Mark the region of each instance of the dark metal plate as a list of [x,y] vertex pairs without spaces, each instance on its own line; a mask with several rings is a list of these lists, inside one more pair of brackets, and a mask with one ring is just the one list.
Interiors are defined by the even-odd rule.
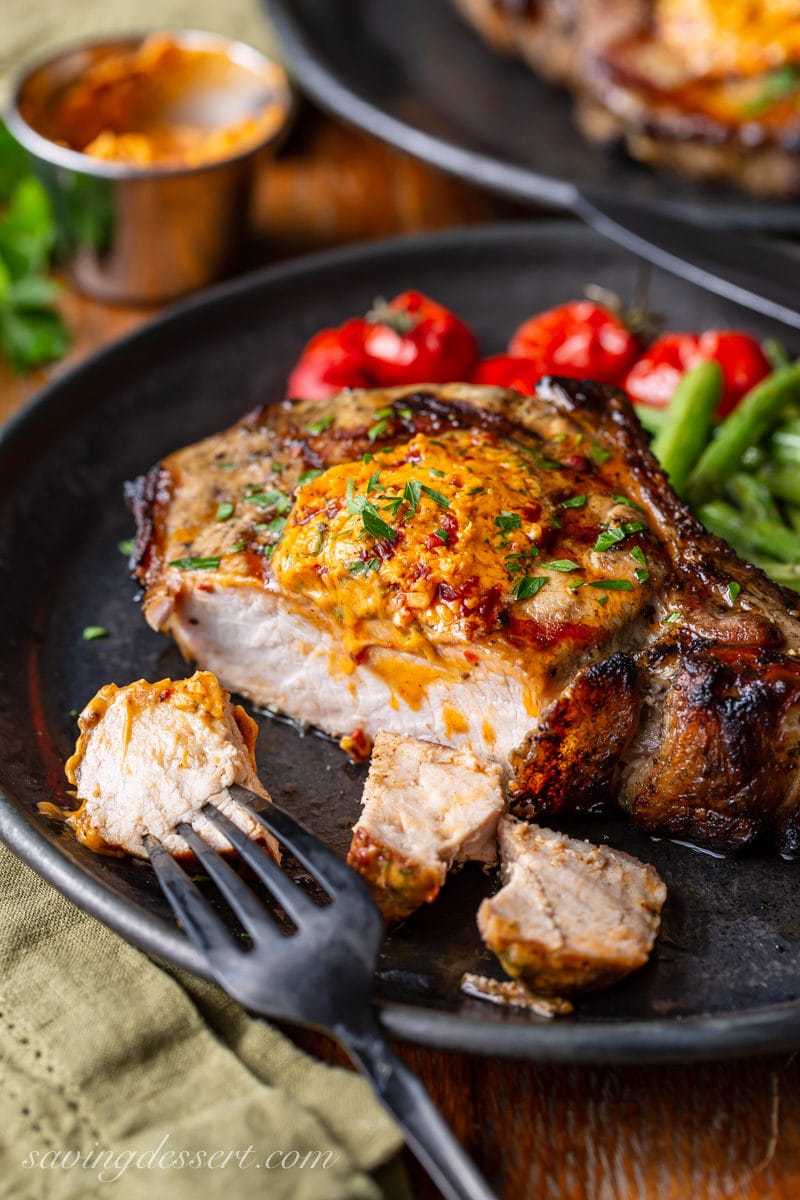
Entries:
[[[629,298],[638,268],[636,261],[576,224],[539,223],[396,241],[326,254],[228,284],[165,315],[54,383],[4,433],[0,446],[0,783],[0,836],[50,881],[134,942],[185,967],[199,968],[194,952],[174,925],[146,864],[92,855],[59,824],[38,814],[38,801],[67,798],[62,765],[75,740],[75,711],[103,684],[186,673],[173,645],[144,626],[117,542],[133,530],[122,499],[122,484],[174,448],[226,426],[250,407],[280,398],[288,368],[312,331],[368,308],[374,298],[414,285],[453,306],[475,326],[486,353],[501,349],[515,324],[533,311],[578,295],[586,282],[600,282]],[[478,937],[473,914],[492,881],[472,866],[451,879],[439,900],[390,935],[381,962],[378,984],[386,1026],[395,1034],[426,1043],[543,1059],[600,1060],[730,1054],[800,1044],[800,915],[796,899],[797,865],[766,854],[726,861],[641,836],[621,818],[584,823],[579,832],[624,848],[657,865],[670,888],[663,929],[651,964],[625,983],[581,1001],[575,1016],[551,1024],[459,995],[462,970],[496,971]],[[365,770],[351,765],[332,742],[262,717],[258,753],[262,777],[276,799],[344,853]],[[766,334],[770,327],[667,275],[655,274],[650,291],[653,305],[687,327],[733,322]],[[109,638],[85,643],[80,633],[90,623],[107,627]]]
[[447,0],[272,0],[264,2],[278,35],[286,64],[302,89],[324,108],[376,136],[448,172],[489,189],[523,201],[575,209],[578,190],[661,207],[695,222],[789,232],[800,230],[800,204],[754,199],[727,186],[698,183],[669,172],[655,172],[619,151],[587,144],[575,126],[568,95],[535,77],[521,62],[493,53],[452,9]]

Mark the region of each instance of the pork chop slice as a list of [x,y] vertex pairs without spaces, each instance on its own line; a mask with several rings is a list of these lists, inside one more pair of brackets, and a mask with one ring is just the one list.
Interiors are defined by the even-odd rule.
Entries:
[[250,837],[263,842],[278,861],[278,844],[249,813],[229,796],[230,785],[239,784],[269,802],[270,798],[257,776],[254,752],[258,726],[208,672],[200,671],[186,680],[136,681],[126,686],[104,685],[79,715],[80,736],[64,771],[82,804],[68,819],[79,838],[93,849],[121,850],[137,857],[147,857],[142,837],[152,833],[172,854],[190,855],[188,844],[173,829],[183,821],[193,826],[214,849],[230,849],[229,843],[200,810],[210,801]]
[[526,983],[534,992],[557,995],[607,986],[643,965],[649,957],[660,925],[660,915],[667,891],[654,868],[623,852],[572,838],[507,816],[500,821],[499,839],[504,885],[496,895],[483,901],[478,912],[478,926],[484,942],[497,956],[506,972]]
[[498,766],[479,761],[468,749],[456,749],[381,730],[377,736],[362,799],[363,811],[354,829],[347,862],[365,878],[387,922],[404,919],[423,903],[434,901],[445,881],[447,872],[455,864],[473,860],[488,864],[496,862],[496,827],[505,804],[502,772]]

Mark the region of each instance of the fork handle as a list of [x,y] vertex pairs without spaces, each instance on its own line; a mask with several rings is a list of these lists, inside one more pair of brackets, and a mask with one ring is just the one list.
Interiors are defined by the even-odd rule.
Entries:
[[497,1200],[495,1195],[452,1132],[420,1080],[390,1049],[374,1017],[370,1017],[357,1027],[337,1026],[333,1032],[347,1050],[356,1066],[370,1081],[379,1099],[402,1127],[409,1147],[447,1200]]

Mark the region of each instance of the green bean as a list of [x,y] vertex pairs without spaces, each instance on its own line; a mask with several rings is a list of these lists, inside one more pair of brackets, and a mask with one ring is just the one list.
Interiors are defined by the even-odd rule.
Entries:
[[774,466],[761,471],[758,476],[759,481],[778,499],[800,506],[800,474],[796,469],[783,466]]
[[774,431],[769,441],[769,449],[773,458],[778,462],[790,465],[800,465],[800,421],[794,419],[786,422]]
[[734,502],[750,517],[782,523],[782,516],[767,486],[759,479],[744,473],[737,473],[726,482],[726,491]]
[[636,414],[641,424],[646,431],[653,435],[657,435],[667,420],[667,407],[660,408],[649,405],[634,405]]
[[698,515],[709,530],[730,542],[743,556],[751,558],[765,555],[786,563],[800,562],[800,537],[787,527],[776,522],[763,519],[747,518],[732,506],[723,501],[713,500],[699,508]]
[[652,442],[651,448],[676,491],[681,493],[708,440],[714,415],[722,395],[723,377],[719,363],[705,361],[683,375],[668,406],[666,421]]
[[709,498],[717,486],[739,468],[745,448],[758,442],[781,415],[787,402],[800,393],[800,364],[794,363],[774,372],[749,392],[739,405],[720,426],[718,433],[704,451],[688,482],[688,494],[696,505]]
[[769,362],[773,370],[778,370],[789,365],[792,361],[791,357],[783,344],[776,339],[770,338],[763,341],[761,345],[762,351]]

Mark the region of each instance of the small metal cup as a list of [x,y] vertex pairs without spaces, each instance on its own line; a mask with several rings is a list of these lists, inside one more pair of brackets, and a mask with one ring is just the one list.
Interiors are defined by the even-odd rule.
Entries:
[[233,62],[255,72],[269,72],[269,89],[265,82],[265,102],[273,100],[284,108],[285,120],[263,139],[227,157],[194,166],[135,167],[130,164],[97,159],[53,142],[35,129],[35,114],[44,112],[65,86],[75,81],[90,65],[108,54],[136,49],[148,34],[109,38],[67,50],[27,70],[18,81],[6,120],[9,129],[28,152],[34,169],[50,195],[59,236],[59,250],[73,282],[85,293],[106,301],[146,305],[162,303],[206,285],[226,272],[246,227],[256,154],[282,137],[293,110],[290,85],[281,67],[245,44],[200,31],[168,31],[178,45],[223,51]]

